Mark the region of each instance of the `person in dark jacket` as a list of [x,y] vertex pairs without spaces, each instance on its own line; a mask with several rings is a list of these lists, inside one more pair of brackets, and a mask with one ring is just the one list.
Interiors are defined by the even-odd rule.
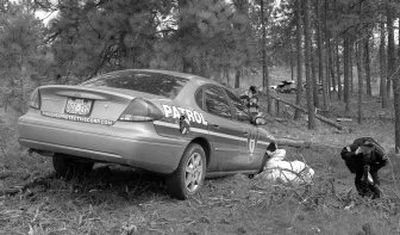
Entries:
[[241,95],[240,98],[246,106],[248,108],[249,112],[252,117],[252,123],[259,125],[262,125],[267,124],[262,112],[260,112],[259,107],[259,101],[258,94],[256,86],[251,85],[253,86],[250,86],[248,91]]
[[258,103],[259,99],[258,98],[257,89],[254,85],[250,86],[248,91],[247,91],[239,97],[243,100],[243,101],[247,108],[249,108],[250,113],[254,114],[259,112],[258,111],[259,106]]
[[376,142],[373,138],[369,137],[362,137],[353,141],[353,143],[343,148],[341,152],[341,156],[351,173],[355,174],[355,185],[358,192],[361,196],[372,196],[373,199],[381,197],[381,192],[379,188],[380,183],[378,173],[379,170],[386,165],[388,160],[384,149],[381,145]]

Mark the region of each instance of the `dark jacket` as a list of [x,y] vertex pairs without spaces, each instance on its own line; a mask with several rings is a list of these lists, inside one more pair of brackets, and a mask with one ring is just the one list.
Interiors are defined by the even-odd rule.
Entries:
[[353,141],[351,145],[347,146],[342,149],[341,154],[342,159],[344,159],[347,166],[352,173],[356,173],[358,171],[362,171],[365,165],[369,165],[371,173],[376,172],[381,168],[386,165],[388,160],[384,149],[381,145],[376,142],[373,138],[369,137],[362,137]]

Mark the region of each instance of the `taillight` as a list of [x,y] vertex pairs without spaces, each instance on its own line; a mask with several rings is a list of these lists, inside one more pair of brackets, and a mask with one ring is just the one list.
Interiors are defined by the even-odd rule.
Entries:
[[37,87],[32,93],[30,97],[29,106],[30,107],[34,109],[40,109],[40,95],[39,90]]
[[163,112],[157,107],[152,103],[146,100],[140,99],[134,99],[128,106],[119,118],[118,120],[123,121],[138,122],[151,121],[161,119],[163,116]]

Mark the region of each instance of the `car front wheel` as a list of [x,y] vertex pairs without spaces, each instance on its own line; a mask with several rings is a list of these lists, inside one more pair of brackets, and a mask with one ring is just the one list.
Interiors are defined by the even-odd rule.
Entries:
[[188,146],[183,155],[179,165],[175,172],[168,176],[166,181],[168,190],[172,195],[179,199],[183,200],[195,194],[199,191],[203,184],[205,176],[206,170],[206,160],[205,153],[202,147],[197,144],[193,143]]
[[76,176],[80,176],[87,175],[92,170],[94,163],[92,162],[80,162],[75,160],[69,156],[64,154],[55,153],[52,160],[53,160],[53,166],[55,170],[58,177],[63,177],[67,179],[69,179]]

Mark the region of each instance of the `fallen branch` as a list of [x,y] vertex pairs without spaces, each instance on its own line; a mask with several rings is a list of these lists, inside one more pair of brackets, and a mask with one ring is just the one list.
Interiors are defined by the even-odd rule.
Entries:
[[[315,117],[321,121],[334,127],[340,130],[345,130],[345,127],[339,124],[334,121],[327,118],[318,114],[315,114]],[[293,104],[289,102],[278,97],[271,96],[271,98],[283,103],[292,107],[306,114],[308,113],[306,110],[299,106],[295,104]]]
[[43,184],[43,180],[49,179],[55,176],[54,175],[52,172],[51,174],[50,174],[46,176],[36,178],[31,181],[26,183],[26,184],[19,186],[14,186],[9,188],[1,189],[0,190],[0,196],[10,196],[19,193],[23,192],[28,189],[32,187],[34,187],[38,185]]
[[299,140],[290,139],[286,138],[278,138],[277,137],[276,142],[278,145],[279,146],[284,146],[300,148],[311,148],[311,142],[307,141]]
[[337,118],[336,121],[339,122],[351,122],[354,120],[351,118]]
[[341,148],[341,146],[333,144],[324,144],[316,142],[307,141],[289,138],[283,137],[281,138],[276,138],[275,141],[278,145],[283,146],[299,148]]
[[15,194],[23,191],[25,189],[22,187],[13,187],[15,188],[10,188],[4,189],[0,191],[0,196],[10,195],[14,195]]

